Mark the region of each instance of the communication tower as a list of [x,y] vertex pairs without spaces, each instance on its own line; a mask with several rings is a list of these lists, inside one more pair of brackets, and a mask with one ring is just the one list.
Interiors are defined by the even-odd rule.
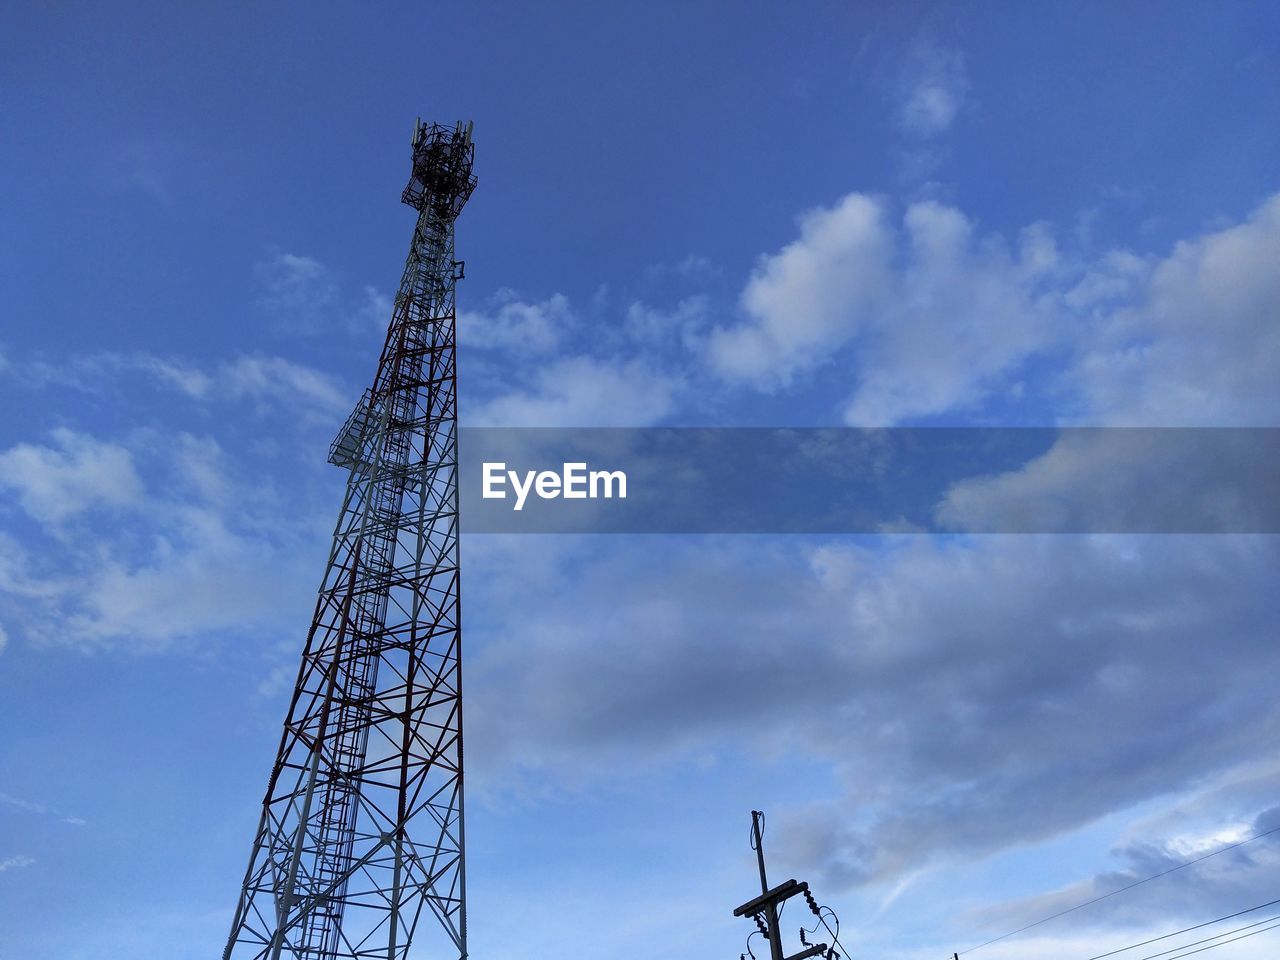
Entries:
[[448,126],[416,123],[412,144],[412,174],[401,200],[419,212],[376,375],[329,450],[329,461],[347,471],[345,494],[223,960],[407,959],[411,942],[433,944],[414,956],[467,957],[466,936],[455,340],[455,286],[463,267],[454,257],[454,222],[475,187],[471,123]]

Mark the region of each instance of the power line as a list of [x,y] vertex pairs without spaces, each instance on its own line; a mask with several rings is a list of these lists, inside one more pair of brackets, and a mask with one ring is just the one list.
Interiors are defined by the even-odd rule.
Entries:
[[1261,838],[1280,832],[1280,825],[1195,858],[1107,893],[1086,901],[1033,922],[955,954],[957,957],[996,943],[1058,918],[1188,867]]
[[1198,941],[1187,943],[1141,958],[1141,960],[1152,960],[1196,946],[1220,939],[1242,931],[1280,920],[1280,915],[1275,915],[1256,922],[1229,930]]
[[1177,960],[1221,946],[1230,943],[1238,941],[1280,927],[1280,923],[1275,923],[1270,926],[1264,927],[1231,939],[1176,955],[1168,960]]
[[1280,898],[1235,913],[1191,926],[1121,948],[1087,958],[1087,960],[1099,960],[1167,939],[1174,936],[1200,929],[1211,925],[1251,913],[1269,906],[1280,904]]

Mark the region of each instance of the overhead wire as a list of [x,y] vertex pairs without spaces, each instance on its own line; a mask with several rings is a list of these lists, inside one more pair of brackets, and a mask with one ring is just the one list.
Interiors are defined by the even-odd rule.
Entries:
[[1251,913],[1269,906],[1280,904],[1280,898],[1228,915],[1183,928],[1172,932],[1127,946],[1096,955],[1086,960],[1100,960],[1182,934],[1194,931],[1208,926]]
[[820,912],[819,919],[823,927],[831,934],[833,947],[838,947],[844,957],[848,958],[849,954],[839,939],[838,933],[840,925],[838,917],[832,909],[824,905],[821,909],[830,913],[835,923],[834,931]]
[[[1280,915],[1275,915],[1259,921],[1229,930],[1204,939],[1182,944],[1157,953],[1148,955],[1139,960],[1156,960],[1156,958],[1164,957],[1169,954],[1174,954],[1191,947],[1197,946],[1257,927],[1261,925],[1280,921]],[[1222,942],[1235,942],[1228,940]],[[1265,931],[1255,931],[1260,933]]]
[[1173,956],[1168,958],[1168,960],[1177,960],[1210,950],[1214,949],[1218,947],[1254,936],[1280,927],[1280,921],[1270,925],[1236,937],[1183,953],[1179,953]]
[[1253,835],[1129,884],[1038,920],[959,952],[954,956],[960,956],[986,947],[1078,910],[1191,866],[1259,839],[1280,832],[1280,825]]

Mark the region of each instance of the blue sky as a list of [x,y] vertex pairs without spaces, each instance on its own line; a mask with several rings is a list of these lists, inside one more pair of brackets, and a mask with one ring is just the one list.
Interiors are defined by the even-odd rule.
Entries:
[[[1280,126],[1280,18],[1271,4],[708,4],[500,6],[29,5],[0,14],[0,198],[0,722],[0,954],[18,959],[209,957],[224,940],[342,482],[323,453],[372,371],[412,224],[400,202],[413,119],[475,119],[479,188],[459,222],[461,416],[475,425],[1025,425],[1280,426]],[[752,892],[746,811],[766,808],[775,874],[807,878],[840,915],[855,956],[937,959],[1277,822],[1275,537],[471,537],[465,540],[472,953],[477,957],[738,955],[748,928],[728,912]],[[1085,957],[1273,898],[1280,846],[1261,840],[972,956],[993,960]],[[1114,456],[1100,463],[1066,450],[1039,466],[1050,481],[1104,468],[1155,494],[1167,479]],[[1221,951],[1248,960],[1275,952],[1266,934]]]

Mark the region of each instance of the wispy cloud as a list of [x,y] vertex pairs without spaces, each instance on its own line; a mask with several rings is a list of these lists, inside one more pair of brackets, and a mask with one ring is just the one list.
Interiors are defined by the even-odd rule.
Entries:
[[259,290],[254,306],[276,332],[291,335],[315,335],[340,330],[359,335],[385,329],[391,318],[392,300],[375,287],[367,284],[353,292],[335,270],[311,256],[274,249],[254,266]]
[[908,49],[900,66],[894,92],[897,125],[906,136],[920,141],[936,138],[949,130],[965,102],[969,87],[963,55],[958,48],[943,45],[936,38],[926,35],[918,38]]
[[314,258],[283,251],[276,251],[257,264],[255,270],[262,290],[255,304],[279,330],[294,333],[316,332],[327,327],[338,296],[338,289],[329,269]]
[[76,826],[83,826],[88,822],[81,817],[61,812],[49,805],[28,800],[5,793],[0,793],[0,804],[13,809],[42,816],[52,817],[66,824]]
[[135,385],[139,377],[194,400],[212,402],[249,402],[259,409],[287,409],[306,420],[339,421],[349,409],[357,393],[332,374],[280,356],[261,353],[244,354],[205,366],[184,358],[139,352],[129,353],[105,352],[68,357],[55,363],[37,358],[11,359],[3,373],[20,386],[35,389],[57,386],[94,394],[114,393]]

